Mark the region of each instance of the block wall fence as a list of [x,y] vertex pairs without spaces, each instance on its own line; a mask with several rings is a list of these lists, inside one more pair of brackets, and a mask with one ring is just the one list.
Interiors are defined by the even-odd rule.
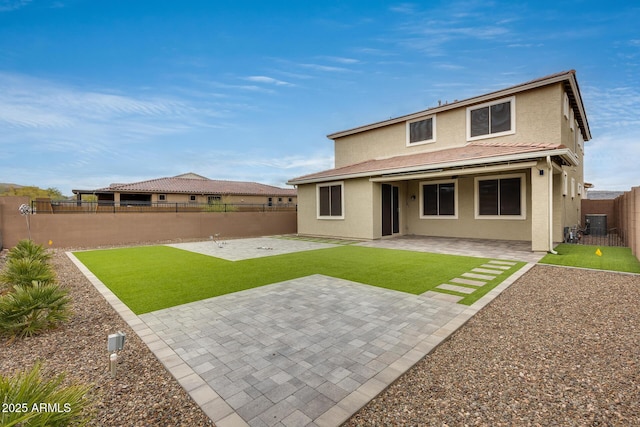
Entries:
[[0,247],[11,248],[20,240],[28,238],[30,234],[32,240],[49,248],[49,240],[54,248],[86,248],[103,246],[161,242],[165,241],[207,239],[218,233],[221,239],[287,234],[297,233],[297,211],[234,212],[134,213],[100,213],[44,214],[22,215],[18,209],[21,204],[29,204],[29,197],[0,197]]
[[607,228],[617,228],[622,235],[635,256],[640,259],[640,186],[631,188],[631,189],[615,199],[605,200],[595,200],[583,199],[581,207],[582,221],[583,226],[585,223],[585,215],[592,214],[607,214]]

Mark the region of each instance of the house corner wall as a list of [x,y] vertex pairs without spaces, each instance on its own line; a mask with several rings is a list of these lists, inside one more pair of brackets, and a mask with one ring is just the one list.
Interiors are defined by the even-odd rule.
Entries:
[[[549,179],[552,179],[551,171],[544,160],[540,160],[537,165],[531,168],[531,201],[532,205],[531,210],[531,246],[532,251],[548,251],[550,248],[550,210]],[[541,170],[544,175],[539,175]]]
[[317,183],[298,185],[298,233],[304,235],[349,238],[370,240],[379,237],[375,233],[374,224],[378,223],[375,205],[379,206],[379,191],[374,191],[378,187],[367,178],[361,179],[350,179],[344,181],[344,219],[318,219],[317,210],[317,196],[316,191]]

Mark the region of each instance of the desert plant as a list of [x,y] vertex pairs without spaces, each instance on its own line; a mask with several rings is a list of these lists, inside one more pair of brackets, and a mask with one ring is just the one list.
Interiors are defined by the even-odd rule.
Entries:
[[67,291],[60,289],[56,284],[43,284],[36,282],[30,286],[15,285],[13,291],[0,297],[0,332],[10,336],[10,338],[31,336],[45,330],[55,328],[57,324],[68,319],[70,314],[69,304],[70,300],[67,296]]
[[48,262],[51,258],[51,253],[47,252],[42,245],[37,244],[31,240],[27,239],[23,239],[16,244],[12,249],[10,249],[7,255],[7,259],[11,260],[23,258],[29,258],[39,260],[44,262]]
[[212,200],[204,207],[203,212],[234,212],[238,210],[237,206],[228,202],[225,198],[221,200]]
[[0,375],[0,404],[3,404],[3,409],[0,415],[0,426],[52,426],[85,425],[89,421],[91,402],[86,396],[90,389],[90,386],[78,385],[61,386],[65,379],[65,373],[50,379],[43,379],[41,373],[41,363],[37,362],[31,370],[20,372],[13,376],[7,377]]
[[19,258],[11,259],[6,262],[4,270],[0,274],[0,283],[17,286],[31,286],[34,281],[44,284],[49,284],[54,283],[56,278],[55,273],[46,260],[41,260],[27,257],[25,258]]

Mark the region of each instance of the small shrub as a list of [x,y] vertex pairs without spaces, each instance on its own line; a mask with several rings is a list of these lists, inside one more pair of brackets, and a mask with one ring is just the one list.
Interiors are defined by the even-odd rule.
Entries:
[[73,425],[81,426],[86,425],[89,420],[88,410],[90,409],[91,403],[86,397],[91,387],[80,385],[61,386],[65,378],[63,373],[51,379],[43,379],[41,375],[41,365],[38,361],[30,371],[23,371],[11,377],[0,376],[0,404],[4,404],[0,417],[0,426],[51,426],[55,427]]
[[44,284],[50,284],[55,282],[56,277],[54,272],[48,262],[27,257],[28,258],[17,258],[8,260],[5,265],[5,269],[0,274],[0,283],[17,286],[31,286],[34,281]]
[[39,260],[43,262],[48,262],[51,258],[51,253],[47,252],[42,245],[39,245],[31,240],[25,239],[18,242],[17,245],[10,250],[7,255],[7,260],[12,260],[24,258],[30,258],[35,260]]
[[239,209],[236,205],[228,203],[227,201],[221,200],[216,200],[208,203],[203,209],[204,212],[235,212]]
[[67,296],[67,291],[60,289],[56,284],[44,284],[36,282],[30,286],[24,286],[18,285],[14,286],[14,291],[0,297],[0,332],[10,336],[13,338],[31,336],[45,330],[54,328],[61,322],[68,320],[71,313],[68,305],[70,300]]

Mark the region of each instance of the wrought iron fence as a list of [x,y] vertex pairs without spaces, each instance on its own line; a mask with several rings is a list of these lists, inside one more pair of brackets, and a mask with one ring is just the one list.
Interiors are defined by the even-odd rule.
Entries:
[[592,226],[588,225],[584,228],[580,228],[579,226],[569,227],[565,227],[564,234],[564,242],[568,243],[588,245],[607,246],[615,246],[624,247],[628,246],[623,231],[616,228],[611,228]]
[[280,211],[297,211],[297,204],[293,203],[252,204],[246,203],[227,203],[217,202],[204,204],[200,203],[176,202],[123,202],[100,201],[96,202],[64,200],[60,201],[32,201],[31,206],[33,214],[84,214],[107,213],[163,213],[172,212],[176,213],[199,212],[222,212],[257,212]]

